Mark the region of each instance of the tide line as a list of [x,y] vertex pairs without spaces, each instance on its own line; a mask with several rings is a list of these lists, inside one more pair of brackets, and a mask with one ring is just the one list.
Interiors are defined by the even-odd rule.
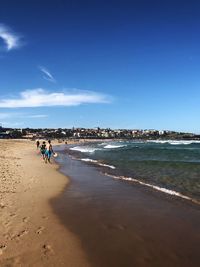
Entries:
[[188,200],[198,205],[200,205],[200,201],[197,200],[182,194],[182,193],[177,192],[173,190],[168,189],[163,187],[156,186],[148,183],[146,183],[134,178],[122,176],[117,176],[106,173],[103,173],[107,176],[109,176],[115,179],[128,181],[140,184],[141,185],[149,187],[154,189],[155,190],[171,195],[182,198],[183,199]]

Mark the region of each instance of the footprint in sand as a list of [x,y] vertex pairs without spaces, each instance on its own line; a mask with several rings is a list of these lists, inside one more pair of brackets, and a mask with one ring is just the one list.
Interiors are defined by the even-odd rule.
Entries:
[[30,218],[29,217],[25,217],[21,220],[23,220],[23,222],[27,223],[28,222]]
[[2,224],[6,227],[7,227],[12,223],[8,220],[6,221]]
[[44,215],[41,217],[44,219],[48,219],[48,216]]
[[53,253],[53,251],[52,247],[48,244],[44,244],[43,247],[43,251],[44,255],[46,255],[50,253]]
[[27,231],[29,230],[23,230],[21,231],[17,234],[11,237],[11,240],[15,239],[19,239],[20,238],[29,232]]
[[11,240],[11,237],[10,233],[6,233],[2,236],[7,240]]
[[2,209],[6,207],[4,203],[0,203],[0,208]]
[[41,234],[45,228],[41,226],[41,227],[38,228],[36,232],[37,234]]
[[5,245],[0,245],[0,255],[2,255],[4,250],[6,250],[7,246]]
[[12,213],[11,212],[10,217],[16,217],[18,215],[14,213]]

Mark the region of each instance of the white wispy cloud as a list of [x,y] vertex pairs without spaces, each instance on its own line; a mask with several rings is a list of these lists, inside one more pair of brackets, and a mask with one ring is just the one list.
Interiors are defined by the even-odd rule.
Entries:
[[52,74],[50,72],[46,67],[40,66],[39,67],[40,71],[44,74],[43,77],[45,79],[51,82],[56,83],[56,81]]
[[10,99],[0,99],[0,108],[11,108],[34,107],[57,106],[77,106],[82,104],[103,103],[110,103],[111,99],[110,97],[104,94],[97,93],[92,91],[74,90],[71,92],[49,92],[43,89],[39,88],[38,89],[28,90],[24,91],[20,93],[18,98]]
[[13,49],[15,49],[19,47],[20,45],[21,47],[21,37],[12,31],[10,28],[3,24],[0,24],[0,37],[4,42],[6,46],[6,49],[9,51]]

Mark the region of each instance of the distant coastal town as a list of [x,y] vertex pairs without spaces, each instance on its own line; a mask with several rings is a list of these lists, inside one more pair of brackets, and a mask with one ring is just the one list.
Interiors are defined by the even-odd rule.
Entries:
[[54,138],[62,140],[71,139],[168,139],[189,140],[193,139],[200,140],[200,135],[192,133],[179,132],[167,130],[145,129],[144,130],[138,129],[118,129],[102,128],[98,127],[94,128],[74,128],[69,129],[63,128],[55,128],[57,129],[49,128],[40,128],[36,129],[26,128],[6,128],[0,125],[0,138],[3,139],[21,138],[26,139],[34,139],[32,140],[41,139]]

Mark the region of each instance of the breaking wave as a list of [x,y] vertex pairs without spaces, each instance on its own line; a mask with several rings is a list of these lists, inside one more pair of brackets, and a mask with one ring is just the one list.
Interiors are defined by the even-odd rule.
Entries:
[[107,173],[104,174],[108,176],[109,176],[115,179],[128,181],[140,184],[141,185],[149,187],[153,189],[164,193],[167,194],[174,196],[179,197],[183,199],[188,200],[196,204],[200,205],[200,201],[197,200],[187,196],[183,194],[176,191],[172,190],[166,188],[153,185],[131,177],[119,176],[112,175]]
[[104,147],[104,148],[109,149],[113,149],[123,147],[127,145],[107,145],[105,146]]
[[96,151],[97,150],[102,150],[99,148],[87,147],[81,146],[78,146],[70,148],[70,150],[77,151],[79,151],[83,153],[92,153]]
[[116,167],[115,166],[106,164],[99,162],[96,160],[91,159],[87,158],[84,158],[80,160],[82,161],[94,163],[98,165],[103,167],[107,167],[111,169],[115,169]]
[[196,144],[200,144],[200,140],[147,140],[148,143],[156,143],[163,144],[167,143],[173,145],[185,145]]

